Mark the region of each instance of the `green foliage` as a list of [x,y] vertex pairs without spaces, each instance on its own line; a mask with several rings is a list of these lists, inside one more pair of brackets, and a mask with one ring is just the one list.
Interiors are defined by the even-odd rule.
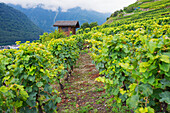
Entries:
[[98,24],[97,22],[91,22],[90,24],[90,28],[92,28],[99,25]]
[[111,17],[116,17],[119,13],[121,11],[115,11],[112,15],[111,13]]
[[84,30],[88,28],[91,29],[96,26],[98,26],[98,23],[96,22],[91,22],[90,24],[87,22],[86,22],[82,24],[80,28],[80,29]]
[[134,11],[135,7],[125,7],[124,9],[126,13],[130,13]]
[[[170,61],[169,50],[170,43],[169,34],[169,29],[170,29],[168,20],[170,19],[169,17],[162,17],[164,18],[155,19],[144,21],[123,21],[115,22],[110,25],[111,27],[103,25],[97,31],[94,29],[87,33],[84,32],[84,36],[88,34],[90,38],[87,37],[88,40],[85,40],[92,46],[90,55],[93,60],[101,75],[105,75],[105,77],[96,79],[96,80],[105,83],[105,88],[109,95],[113,95],[117,103],[112,105],[121,109],[122,103],[126,103],[128,107],[136,112],[149,112],[153,113],[158,111],[158,108],[162,101],[165,107],[169,102],[169,97],[167,96],[169,93],[169,65]],[[162,108],[165,112],[166,107]],[[123,23],[129,23],[127,24],[121,24]]]
[[87,28],[90,28],[90,26],[88,22],[86,22],[82,24],[80,28],[81,29],[85,30],[83,29]]
[[140,0],[139,2],[145,3],[146,2],[153,2],[155,0]]
[[133,4],[129,5],[129,6],[124,8],[124,10],[126,13],[130,13],[134,11],[136,7],[137,8],[139,8],[148,9],[146,8],[153,9],[157,9],[164,8],[170,5],[170,3],[169,5],[170,0],[157,0],[159,1],[151,0],[141,0],[139,1],[138,1]]
[[[126,22],[127,18],[129,20],[133,20],[131,21],[136,20],[141,18],[143,19],[147,19],[152,18],[156,15],[159,15],[169,13],[169,8],[168,8],[170,5],[170,0],[161,0],[157,1],[151,0],[142,0],[138,1],[132,4],[127,7],[124,7],[123,12],[126,13],[133,13],[126,16],[117,16],[121,14],[122,14],[121,10],[119,11],[115,11],[110,17],[110,18],[106,19],[109,21],[107,22],[121,20],[123,21],[124,19]],[[141,11],[145,9],[146,9],[149,11]]]
[[[1,110],[2,111],[6,111],[11,110],[14,106],[16,111],[24,112],[25,111],[31,111],[29,110],[36,112],[38,109],[39,113],[42,110],[46,112],[53,112],[57,109],[56,105],[59,101],[58,92],[55,88],[54,90],[51,85],[52,85],[59,79],[56,75],[60,73],[64,68],[60,63],[57,67],[54,63],[55,58],[53,56],[46,48],[44,45],[37,43],[33,43],[27,42],[23,44],[20,44],[19,50],[6,50],[0,51],[0,62],[2,63],[1,74],[1,88],[0,94],[5,98],[1,98],[3,99],[3,104],[5,104]],[[8,104],[9,102],[13,102],[15,104],[9,104],[10,108],[8,108]],[[11,94],[10,95],[7,93],[11,92]],[[14,88],[12,87],[17,86]],[[16,43],[19,44],[19,42]]]
[[[164,15],[167,17],[169,17],[169,16],[168,14],[170,9],[168,8],[169,9],[164,8],[166,9],[161,8],[163,9],[157,9],[141,12],[135,13],[131,15],[121,17],[117,17],[111,18],[105,23],[109,23],[110,25],[108,26],[119,26],[124,24],[128,24],[132,23],[145,21],[153,19],[157,20],[155,19],[163,17],[161,16]],[[113,23],[110,24],[110,20],[112,22],[113,20]]]
[[1,86],[0,89],[0,111],[13,112],[14,108],[15,109],[17,113],[17,109],[22,107],[23,106],[23,102],[27,100],[28,96],[29,97],[27,92],[25,91],[24,86],[19,85],[15,84],[11,85],[7,87],[5,86]]
[[[61,98],[58,95],[58,91],[52,88],[53,83],[61,78],[62,78],[66,71],[74,65],[79,56],[80,49],[82,49],[84,45],[90,47],[90,54],[94,64],[95,64],[101,75],[105,76],[97,78],[96,81],[104,82],[107,94],[111,96],[111,104],[113,108],[118,108],[112,111],[121,112],[124,107],[128,110],[132,110],[137,113],[143,113],[166,112],[169,108],[169,93],[170,87],[169,82],[170,78],[170,37],[170,29],[169,22],[170,18],[168,15],[160,16],[162,14],[167,13],[170,9],[156,9],[151,11],[143,12],[125,17],[121,17],[119,21],[116,21],[109,25],[98,26],[91,28],[77,30],[78,34],[73,36],[62,38],[64,36],[56,31],[49,34],[45,32],[37,43],[32,43],[28,42],[21,44],[19,50],[6,50],[0,51],[0,99],[1,111],[9,111],[13,110],[23,112],[56,112],[56,104],[60,102]],[[95,26],[95,23],[90,25]]]
[[156,1],[143,4],[142,3],[139,7],[146,9],[146,8],[155,9],[156,7],[156,9],[160,8],[164,8],[170,5],[170,0],[159,0],[161,1]]
[[169,104],[170,104],[170,92],[168,91],[164,91],[166,92],[162,92],[160,95],[161,99],[160,98],[160,102],[165,102]]
[[[53,39],[49,42],[48,47],[48,49],[56,59],[54,62],[56,63],[54,64],[64,64],[65,69],[69,69],[74,65],[75,65],[75,64],[79,57],[79,53],[80,51],[77,45],[77,42],[75,38],[67,38],[69,39],[63,38],[59,38],[61,39]],[[69,70],[65,70],[67,71]]]
[[14,9],[13,8],[6,5],[2,3],[0,3],[0,36],[0,45],[6,45],[15,44],[15,41],[21,40],[20,41],[24,42],[28,40],[31,41],[35,40],[39,38],[39,35],[43,33],[43,32],[44,31],[39,28],[32,22],[28,19],[28,17],[19,11]]
[[53,31],[55,32],[49,33],[45,32],[44,34],[40,36],[39,41],[41,43],[45,43],[51,40],[52,39],[66,38],[66,34],[65,36],[64,32],[60,32],[57,30]]
[[[8,50],[1,50],[0,53],[0,98],[2,107],[0,107],[0,111],[7,111],[12,112],[13,109],[17,112],[56,112],[57,108],[57,103],[61,102],[61,98],[58,96],[59,92],[51,86],[59,82],[60,84],[60,78],[64,77],[66,71],[75,65],[76,61],[79,57],[79,53],[80,51],[79,47],[82,47],[83,42],[81,37],[75,39],[75,36],[71,36],[71,37],[67,39],[64,34],[57,31],[50,33],[45,33],[41,36],[40,40],[30,43],[28,40],[26,43],[20,44],[21,41],[16,42],[17,45],[19,45],[19,50],[10,49]],[[65,38],[60,38],[64,36]]]

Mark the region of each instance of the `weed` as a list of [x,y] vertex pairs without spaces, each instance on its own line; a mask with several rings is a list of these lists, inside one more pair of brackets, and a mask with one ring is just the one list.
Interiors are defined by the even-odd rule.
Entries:
[[90,97],[93,99],[95,99],[95,97]]
[[75,67],[75,68],[79,68],[81,64],[79,61],[78,63]]
[[96,103],[97,104],[101,104],[103,102],[101,100],[97,100]]
[[90,75],[93,73],[91,72],[87,73]]
[[86,98],[84,97],[86,96],[82,96],[82,99]]
[[93,113],[97,113],[99,111],[96,109],[92,110],[95,112]]
[[93,92],[99,92],[104,91],[104,88],[95,88],[97,89]]

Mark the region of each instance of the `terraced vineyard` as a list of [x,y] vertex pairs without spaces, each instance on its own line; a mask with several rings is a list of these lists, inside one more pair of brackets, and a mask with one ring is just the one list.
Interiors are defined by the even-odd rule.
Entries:
[[78,30],[76,35],[65,37],[56,31],[50,34],[44,33],[39,40],[32,43],[28,42],[21,44],[18,42],[16,43],[20,45],[19,50],[0,50],[0,111],[5,112],[37,112],[41,113],[46,112],[50,113],[57,112],[99,112],[113,112],[118,113],[123,112],[150,113],[161,112],[163,113],[170,112],[170,31],[170,19],[169,14],[163,15],[170,9],[157,9],[141,13],[136,16],[131,14],[129,18],[120,18],[109,24],[106,24],[92,28],[93,29]]

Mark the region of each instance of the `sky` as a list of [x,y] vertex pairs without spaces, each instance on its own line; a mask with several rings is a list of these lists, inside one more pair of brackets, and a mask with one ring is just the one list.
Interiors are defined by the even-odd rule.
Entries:
[[66,10],[72,8],[77,7],[81,7],[82,9],[93,10],[104,13],[112,13],[117,10],[122,9],[127,6],[137,1],[138,0],[0,0],[0,2],[16,4],[14,5],[20,5],[25,8],[31,8],[35,7],[40,4],[43,4],[43,8],[48,9],[55,11],[60,7],[64,10],[62,11],[68,11]]

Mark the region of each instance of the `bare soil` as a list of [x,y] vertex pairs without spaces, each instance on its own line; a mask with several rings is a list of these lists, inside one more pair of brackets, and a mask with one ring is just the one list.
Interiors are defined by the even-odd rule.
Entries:
[[111,108],[107,106],[106,102],[108,100],[102,83],[95,81],[96,78],[99,77],[99,72],[96,68],[94,64],[92,64],[92,61],[90,57],[86,52],[85,54],[81,54],[79,59],[74,67],[74,69],[71,76],[70,75],[68,83],[66,82],[63,83],[65,87],[64,89],[65,95],[63,94],[61,94],[62,101],[57,105],[59,109],[58,113],[106,113],[111,112]]

